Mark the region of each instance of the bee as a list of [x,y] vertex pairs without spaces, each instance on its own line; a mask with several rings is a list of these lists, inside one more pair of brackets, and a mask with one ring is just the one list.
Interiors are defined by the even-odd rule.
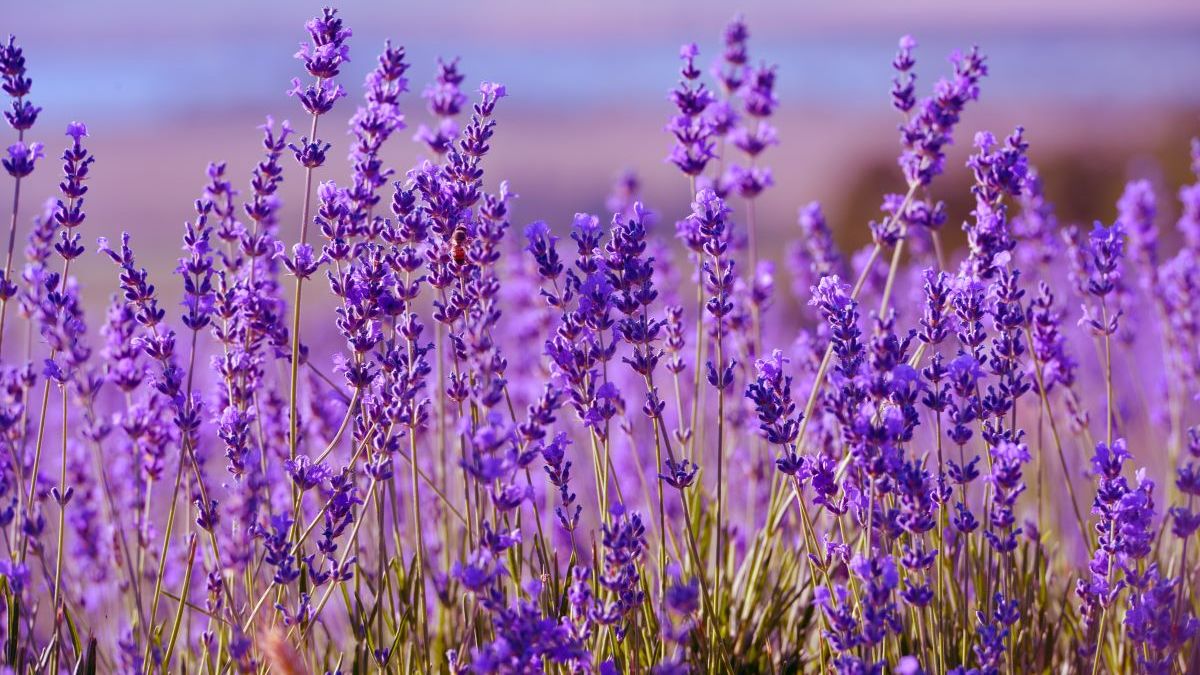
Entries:
[[453,231],[450,238],[451,250],[451,256],[455,263],[461,266],[467,262],[468,248],[470,241],[470,236],[465,226],[459,224]]

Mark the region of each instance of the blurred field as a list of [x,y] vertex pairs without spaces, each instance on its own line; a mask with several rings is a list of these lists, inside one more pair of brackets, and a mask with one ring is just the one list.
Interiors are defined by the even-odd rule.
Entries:
[[[764,154],[778,185],[759,200],[766,250],[791,236],[797,205],[821,199],[844,247],[861,245],[883,192],[898,190],[896,117],[888,106],[889,62],[898,36],[909,31],[918,37],[918,92],[923,93],[949,69],[944,57],[953,48],[978,43],[991,59],[981,101],[967,113],[938,194],[951,205],[950,230],[956,231],[969,206],[968,176],[961,168],[975,130],[987,128],[1000,136],[1022,123],[1063,221],[1111,218],[1121,183],[1132,175],[1150,176],[1172,193],[1187,169],[1186,141],[1200,127],[1200,42],[1200,5],[1162,1],[1143,4],[1058,2],[1053,10],[1022,1],[1003,11],[922,1],[906,11],[875,1],[869,22],[845,8],[762,2],[741,3],[751,24],[753,57],[778,63],[781,104],[776,120],[782,144]],[[407,136],[426,115],[419,94],[437,56],[461,54],[468,84],[494,79],[509,85],[487,169],[489,186],[505,178],[521,196],[514,213],[517,226],[538,217],[563,227],[575,211],[601,212],[612,179],[623,169],[635,169],[645,182],[645,200],[670,223],[687,209],[686,183],[663,160],[670,143],[662,128],[670,109],[665,95],[676,79],[675,46],[686,39],[700,42],[704,63],[718,54],[720,29],[733,10],[723,2],[685,3],[672,0],[647,9],[636,3],[565,8],[525,1],[499,7],[451,2],[453,10],[344,3],[343,13],[354,30],[352,62],[341,79],[351,93],[320,130],[335,146],[321,179],[343,179],[347,173],[345,125],[375,53],[386,36],[411,47],[410,131],[400,135],[386,153],[402,171],[423,157]],[[99,7],[50,2],[8,10],[3,28],[21,35],[35,82],[33,100],[46,108],[32,136],[57,154],[67,120],[88,121],[97,162],[88,199],[87,239],[131,230],[147,263],[167,289],[182,221],[189,217],[208,161],[228,161],[237,184],[244,186],[259,152],[257,126],[265,115],[300,119],[298,105],[282,93],[300,67],[290,58],[308,11],[277,0],[248,7],[227,3],[171,8],[128,0]],[[47,161],[30,179],[22,210],[22,232],[42,195],[54,194],[58,167]],[[98,260],[86,260],[77,268],[84,277],[111,270]],[[292,175],[281,193],[294,202],[300,188]],[[0,209],[9,210],[12,192],[0,188]],[[289,202],[282,221],[290,226],[298,217]]]

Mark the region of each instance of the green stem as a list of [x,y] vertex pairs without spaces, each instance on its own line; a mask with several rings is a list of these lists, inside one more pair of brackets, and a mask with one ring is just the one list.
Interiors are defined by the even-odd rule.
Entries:
[[[21,178],[14,178],[14,192],[7,246],[7,252],[3,280],[7,282],[10,278],[14,253],[19,210]],[[0,354],[2,354],[7,312],[8,298],[0,299]],[[24,130],[18,130],[18,142],[23,142]],[[15,100],[16,105],[20,106],[23,99],[19,98]]]

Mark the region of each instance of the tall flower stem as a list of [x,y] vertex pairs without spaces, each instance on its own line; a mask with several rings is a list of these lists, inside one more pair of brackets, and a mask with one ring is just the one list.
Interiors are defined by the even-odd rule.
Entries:
[[1036,352],[1031,332],[1027,328],[1025,332],[1030,349],[1030,353],[1034,361],[1034,374],[1043,408],[1048,421],[1067,488],[1073,511],[1081,535],[1086,543],[1089,539],[1089,533],[1076,498],[1070,471],[1068,467],[1054,413],[1051,407],[1042,372],[1043,366]]
[[[421,644],[418,646],[424,668],[429,669],[428,653],[429,649],[428,614],[425,587],[424,520],[422,516],[418,478],[418,460],[416,439],[418,416],[417,407],[414,403],[409,422],[409,453],[411,502],[413,523],[416,533],[415,562],[415,585],[416,607],[414,611],[415,619],[419,627]],[[406,336],[409,369],[415,362],[415,353],[413,340]],[[406,288],[411,284],[411,272],[406,272]]]
[[[696,450],[699,439],[699,418],[701,403],[702,362],[705,350],[703,324],[705,293],[703,274],[700,263],[697,263],[697,311],[695,333],[696,344],[695,349],[693,383],[692,400],[688,438],[690,451],[685,458],[696,461]],[[691,175],[689,200],[694,199],[696,192],[696,178]]]
[[1111,341],[1111,332],[1108,328],[1108,319],[1107,304],[1102,297],[1101,304],[1101,322],[1105,326],[1104,339],[1105,381],[1106,407],[1106,434],[1107,444],[1111,447],[1113,440],[1114,402],[1114,392]]
[[[907,220],[901,223],[900,237],[894,248],[887,278],[882,295],[879,312],[880,317],[885,316],[903,252],[904,246],[907,236]],[[897,217],[903,218],[920,184],[919,182],[912,182],[903,200],[893,216],[893,220]]]
[[[931,631],[931,637],[934,641],[936,662],[934,666],[940,666],[939,670],[945,670],[944,657],[942,650],[945,633],[944,624],[945,594],[945,578],[946,564],[944,560],[945,540],[945,528],[947,519],[946,500],[942,499],[939,505],[937,520],[938,535],[937,584],[936,594],[937,610],[935,614],[936,632]],[[942,432],[941,411],[934,411],[934,436],[936,440],[936,450],[938,461],[938,470],[939,490],[945,474],[944,466],[944,453]]]
[[[1188,545],[1191,535],[1183,538],[1180,560],[1180,578],[1186,581],[1184,586],[1191,589],[1191,584],[1186,584],[1186,582],[1194,573],[1188,569]],[[1181,588],[1177,595],[1173,614],[1177,625],[1178,620],[1181,615],[1185,594]],[[1187,501],[1187,512],[1193,512],[1194,496],[1189,494]]]
[[[467,445],[465,433],[457,433],[462,481],[464,502],[467,519],[467,539],[468,547],[473,548],[475,540],[476,512],[477,507],[481,512],[478,500],[472,500],[472,482],[467,467]],[[442,328],[443,324],[439,320],[438,325],[436,349],[438,353],[439,365],[443,363],[445,346],[443,342]],[[456,379],[461,376],[461,366],[457,352],[451,349],[453,364],[452,376]],[[447,390],[444,378],[439,375],[439,400],[444,400]],[[465,419],[465,413],[461,400],[457,404],[459,419]],[[439,290],[439,299],[444,305],[447,301],[447,296],[444,288]],[[453,332],[453,325],[447,325],[448,332]]]
[[[297,273],[293,298],[293,306],[290,365],[289,406],[289,455],[293,462],[296,458],[299,438],[298,401],[298,377],[300,350],[300,329],[303,276]],[[313,177],[313,167],[305,167],[305,185],[299,235],[299,242],[302,246],[307,243],[307,234],[310,221]],[[309,138],[315,143],[319,116],[313,113]]]
[[[29,490],[26,499],[27,508],[33,505],[35,498],[44,440],[49,407],[50,385],[50,380],[47,378],[44,384],[34,453],[34,457],[30,480]],[[19,561],[24,562],[26,558],[28,545],[28,537],[22,532]],[[52,349],[48,360],[53,361],[58,354],[58,350]],[[64,269],[69,268],[69,263],[64,265]],[[61,283],[66,284],[65,276]]]
[[[14,254],[17,226],[19,213],[21,178],[14,178],[14,189],[6,258],[3,280],[7,283],[10,278]],[[0,353],[2,355],[8,304],[8,297],[0,299]],[[19,143],[23,141],[24,132],[22,130],[18,136]]]
[[186,600],[187,592],[190,587],[193,572],[197,541],[196,534],[191,534],[188,539],[188,550],[187,563],[182,584],[182,592],[179,598],[176,611],[163,661],[164,670],[169,667],[182,623],[185,608],[188,604]]
[[715,599],[708,585],[702,565],[693,525],[692,511],[683,490],[679,490],[680,499],[683,509],[687,535],[687,540],[693,557],[698,567],[697,574],[701,587],[703,601],[708,619],[708,626],[719,648],[719,654],[725,671],[731,671],[730,658],[725,640],[720,629],[720,620],[715,611]]
[[[721,324],[724,317],[717,317],[717,323],[715,343],[715,353],[720,385],[717,392],[717,436],[716,509],[715,513],[716,527],[715,560],[716,565],[715,582],[718,589],[722,587],[723,572],[725,565],[725,546],[724,507],[725,479],[724,475],[725,453],[724,441],[725,419],[725,395],[724,378],[723,344]],[[714,256],[714,264],[718,274],[725,274],[720,269],[720,258]],[[720,596],[716,597],[717,611],[721,610]],[[723,296],[718,296],[720,301],[724,301]]]
[[902,232],[900,238],[894,247],[888,274],[882,295],[878,314],[881,317],[885,316],[888,308],[895,281],[906,240],[907,228],[905,227]]
[[[65,540],[65,516],[66,508],[69,498],[66,491],[68,432],[68,383],[64,381],[61,387],[61,421],[62,427],[59,493],[59,510],[58,531],[53,598],[53,605],[57,613],[61,604],[62,582],[63,552]],[[69,258],[64,264],[62,283],[64,287],[67,282],[70,266]],[[57,670],[57,664],[60,650],[56,650],[53,655],[52,671]],[[56,631],[61,630],[60,624],[56,622]]]
[[[1106,432],[1107,446],[1112,448],[1113,440],[1113,386],[1111,352],[1111,332],[1108,320],[1107,303],[1102,295],[1101,300],[1101,323],[1103,327],[1105,372],[1106,416]],[[1092,670],[1092,674],[1097,675],[1107,620],[1108,609],[1106,605],[1102,611],[1097,634],[1097,639]],[[1111,563],[1106,573],[1106,578],[1112,575]],[[1115,536],[1116,523],[1114,520],[1112,536]]]
[[[758,272],[757,231],[755,199],[749,198],[746,205],[747,212],[749,259],[749,266],[748,270],[752,286],[756,281]],[[762,314],[758,302],[751,302],[752,338],[753,357],[751,357],[751,361],[760,353],[762,346]]]

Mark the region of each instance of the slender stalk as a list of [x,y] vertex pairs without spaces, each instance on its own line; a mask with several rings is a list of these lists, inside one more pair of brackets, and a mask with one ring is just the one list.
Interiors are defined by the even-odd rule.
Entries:
[[[1177,592],[1175,607],[1173,611],[1173,615],[1176,619],[1174,625],[1178,625],[1178,620],[1181,615],[1185,595],[1184,588],[1190,589],[1194,587],[1186,582],[1192,574],[1188,567],[1188,544],[1191,537],[1184,537],[1180,558],[1180,577],[1184,582]],[[1189,494],[1187,501],[1187,511],[1192,513],[1194,500],[1194,495]]]
[[[289,389],[289,457],[292,461],[296,460],[299,441],[298,382],[299,377],[301,313],[303,280],[302,275],[296,274],[292,305],[293,309],[291,328],[290,372]],[[307,243],[307,235],[311,214],[311,207],[313,176],[313,168],[305,166],[305,185],[299,235],[299,242],[302,246]],[[315,144],[319,116],[312,114],[309,140]],[[299,497],[299,487],[293,484],[293,498]],[[320,87],[320,78],[316,84]]]
[[[1104,328],[1103,342],[1104,346],[1106,408],[1106,433],[1107,445],[1111,448],[1113,441],[1113,419],[1114,413],[1113,404],[1113,373],[1111,357],[1111,337],[1108,322],[1108,316],[1105,298],[1101,297],[1101,323]],[[1107,619],[1107,606],[1102,611],[1098,630],[1096,647],[1092,670],[1093,675],[1097,674]],[[1106,577],[1111,576],[1113,570],[1111,566],[1106,573]],[[1116,524],[1114,520],[1112,527],[1114,537],[1115,535]]]
[[684,514],[687,536],[687,541],[694,561],[697,567],[697,577],[700,583],[702,600],[708,619],[708,627],[712,632],[719,648],[718,652],[727,671],[731,670],[726,642],[720,630],[720,620],[714,608],[715,604],[712,592],[707,583],[697,545],[693,525],[693,518],[691,509],[683,490],[678,490]]
[[[3,280],[6,282],[10,281],[14,254],[18,219],[19,214],[21,178],[14,178],[14,192],[7,246],[7,252]],[[0,299],[0,355],[2,355],[8,304],[8,297]],[[24,136],[24,130],[18,130],[18,142],[23,142]],[[18,104],[22,101],[17,99]]]
[[1074,514],[1081,535],[1086,543],[1089,539],[1088,530],[1076,499],[1071,473],[1066,461],[1061,439],[1058,430],[1055,416],[1051,408],[1042,372],[1043,366],[1036,353],[1031,332],[1027,327],[1025,333],[1030,349],[1030,353],[1034,361],[1034,373],[1040,397],[1055,445]]
[[[58,612],[62,602],[62,579],[66,524],[65,516],[68,500],[66,480],[67,474],[68,420],[67,394],[68,385],[64,382],[61,388],[61,402],[62,430],[60,467],[58,536],[57,543],[53,597],[53,605]],[[55,650],[52,659],[52,671],[57,670],[59,650]],[[55,632],[61,632],[61,622],[55,622]],[[64,284],[66,278],[64,270]]]
[[906,239],[906,226],[894,248],[888,274],[882,295],[878,314],[881,318],[886,316],[889,305],[889,301],[893,288],[903,251]]
[[[122,528],[116,528],[116,538],[124,558],[124,566],[128,575],[130,588],[134,597],[133,602],[139,623],[146,638],[150,638],[149,627],[144,612],[141,591],[141,579],[134,564],[125,533]],[[91,441],[95,468],[105,499],[106,515],[112,522],[116,522],[118,512],[109,479],[107,470],[103,460],[101,447],[99,443]],[[88,416],[95,417],[89,400],[87,412]]]
[[[748,273],[751,286],[756,282],[758,268],[757,231],[755,199],[751,198],[746,200],[749,256],[749,266]],[[759,306],[756,302],[751,302],[752,341],[751,345],[753,353],[756,357],[761,352],[762,340],[762,318]]]
[[[31,474],[27,504],[32,505],[34,501],[45,433],[49,401],[50,382],[48,378],[44,385],[35,451],[34,463]],[[60,490],[65,491],[66,452],[67,438],[66,393],[66,383],[63,382],[63,426],[61,480]],[[60,508],[59,529],[59,537],[60,561],[56,569],[61,569],[61,551],[65,521],[64,511]],[[69,258],[64,261],[63,272],[59,286],[65,291],[71,264]],[[20,561],[25,561],[28,538],[23,535],[20,550]],[[56,610],[60,599],[58,593],[60,582],[56,571],[54,598]],[[58,354],[58,349],[52,349],[48,360],[53,361]],[[12,244],[10,232],[9,258],[11,258]],[[3,329],[0,325],[0,339],[2,339]],[[16,215],[14,205],[14,228]],[[73,198],[69,204],[75,204]],[[65,494],[60,493],[64,498]]]
[[[688,438],[689,442],[688,446],[689,450],[686,458],[696,461],[696,447],[699,440],[699,422],[701,394],[702,369],[705,347],[703,320],[705,308],[705,289],[701,265],[697,262],[697,311],[695,329],[695,348],[692,399]],[[691,177],[689,201],[695,198],[696,192],[696,182],[694,177]]]
[[[189,603],[180,601],[177,606],[175,618],[172,627],[168,644],[163,661],[163,668],[165,673],[171,662],[171,659],[179,633],[184,611]],[[188,555],[188,561],[186,565],[180,598],[186,598],[186,593],[190,586],[193,572],[197,540],[196,535],[192,534],[189,538]]]
[[[413,521],[412,525],[416,533],[417,544],[415,549],[416,593],[417,601],[416,618],[420,632],[421,643],[418,647],[426,670],[429,668],[428,655],[429,638],[428,633],[428,612],[426,604],[424,570],[424,521],[422,517],[418,479],[418,464],[416,438],[417,428],[417,412],[414,404],[408,434],[410,443],[409,452],[411,502]],[[414,346],[410,338],[408,344],[408,355],[410,365],[414,360]]]
[[[717,374],[719,385],[717,389],[717,441],[716,506],[715,515],[716,523],[715,564],[716,562],[715,583],[718,589],[722,588],[723,572],[725,565],[725,542],[724,507],[725,479],[724,475],[725,453],[724,439],[725,423],[725,400],[723,344],[722,331],[723,316],[716,316],[716,334],[714,342]],[[714,272],[721,277],[728,272],[721,269],[721,260],[719,256],[713,256]],[[720,303],[725,303],[724,292],[720,289],[717,298]],[[716,598],[716,611],[721,612],[720,596]]]
[[1111,447],[1113,441],[1114,399],[1113,375],[1111,341],[1111,333],[1108,329],[1108,314],[1105,300],[1101,298],[1101,322],[1105,326],[1104,339],[1105,383],[1106,405],[1106,434],[1107,444]]
[[[190,441],[190,436],[185,434],[181,440],[181,454],[178,462],[166,528],[164,533],[156,579],[155,589],[152,597],[151,610],[149,617],[152,622],[156,620],[159,601],[161,596],[163,579],[170,542],[172,537],[180,490],[184,468],[191,452]],[[191,396],[193,368],[196,354],[196,347],[198,331],[192,331],[191,354],[189,360],[187,385],[184,406],[189,405]],[[157,336],[157,329],[153,333]]]

